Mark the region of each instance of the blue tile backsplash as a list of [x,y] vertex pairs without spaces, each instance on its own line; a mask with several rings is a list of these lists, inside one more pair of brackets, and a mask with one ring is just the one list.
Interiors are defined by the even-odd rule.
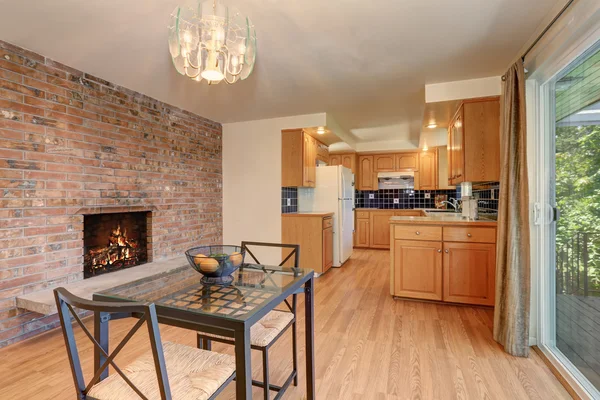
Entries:
[[445,194],[450,198],[457,198],[457,190],[423,190],[401,189],[383,189],[375,191],[361,191],[357,190],[355,197],[356,208],[370,208],[395,209],[435,208],[435,196],[439,194]]
[[[289,213],[293,213],[298,212],[298,187],[282,187],[281,200],[282,214]],[[291,204],[288,207],[288,198]]]

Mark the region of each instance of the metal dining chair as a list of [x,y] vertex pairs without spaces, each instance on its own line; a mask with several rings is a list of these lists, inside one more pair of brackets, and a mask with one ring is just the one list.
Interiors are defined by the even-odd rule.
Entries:
[[[252,380],[253,385],[264,389],[264,400],[270,399],[270,390],[278,392],[274,399],[278,400],[293,381],[294,386],[298,386],[297,353],[297,330],[296,321],[297,295],[293,294],[291,304],[286,298],[284,302],[289,311],[273,310],[251,327],[250,337],[251,349],[258,350],[262,352],[263,372],[263,382]],[[283,384],[280,386],[269,383],[269,371],[268,352],[270,347],[292,326],[292,345],[293,367],[292,371]],[[241,246],[256,264],[261,264],[249,247],[265,247],[278,248],[291,250],[279,265],[284,266],[289,260],[293,259],[293,268],[299,268],[299,245],[256,242],[243,241]],[[225,337],[203,332],[197,332],[198,348],[210,350],[212,341],[233,345],[235,341],[231,338]]]
[[[173,398],[179,400],[214,399],[235,376],[235,357],[168,342],[161,342],[156,311],[154,304],[130,302],[103,302],[87,300],[73,295],[64,288],[56,288],[54,294],[78,400],[156,399],[169,400]],[[100,345],[81,320],[74,308],[99,313],[100,319],[105,321],[131,317],[137,317],[138,321],[111,353]],[[79,356],[71,317],[100,352],[100,366],[90,381],[86,385]],[[122,369],[115,362],[115,358],[131,338],[143,325],[147,326],[150,342],[150,350]],[[111,365],[116,373],[108,376],[108,365]]]

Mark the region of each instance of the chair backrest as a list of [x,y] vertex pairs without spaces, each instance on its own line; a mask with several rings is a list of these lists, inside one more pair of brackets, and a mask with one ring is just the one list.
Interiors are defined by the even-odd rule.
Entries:
[[[241,246],[246,251],[247,255],[250,255],[256,264],[261,264],[257,258],[252,252],[249,248],[249,246],[256,247],[266,247],[286,249],[291,249],[290,253],[282,260],[279,266],[282,266],[293,256],[294,263],[292,268],[299,268],[300,252],[300,246],[296,244],[284,244],[274,243],[258,242],[242,241]],[[284,302],[292,313],[296,316],[297,304],[297,294],[292,294],[292,303],[290,304],[286,298]]]
[[[114,358],[143,324],[147,325],[161,397],[164,400],[170,400],[171,396],[156,312],[154,304],[148,303],[124,302],[106,302],[92,301],[75,296],[64,288],[60,287],[54,290],[56,303],[78,399],[86,399],[87,394],[94,385],[100,381],[102,377],[107,375],[109,365],[112,365],[114,369],[135,392],[143,399],[148,399],[126,376],[115,363]],[[115,348],[112,353],[108,354],[108,348],[104,348],[89,331],[83,323],[74,308],[83,310],[92,311],[99,317],[95,321],[106,321],[134,316],[139,319],[132,329],[127,333],[123,339]],[[95,350],[101,353],[100,362],[101,364],[91,380],[86,384],[84,378],[76,344],[73,327],[71,321],[71,316],[95,346]]]
[[283,260],[278,266],[283,266],[293,255],[294,259],[294,263],[292,267],[299,268],[300,246],[296,244],[286,244],[274,243],[260,242],[242,241],[241,247],[246,250],[247,255],[250,255],[256,264],[261,264],[260,262],[250,249],[249,246],[255,247],[266,247],[286,249],[290,249],[290,252]]

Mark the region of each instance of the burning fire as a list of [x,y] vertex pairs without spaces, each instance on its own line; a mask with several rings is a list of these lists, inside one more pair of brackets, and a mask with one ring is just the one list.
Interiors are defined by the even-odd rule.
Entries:
[[115,265],[124,266],[133,265],[138,263],[138,243],[133,239],[128,238],[126,229],[122,230],[119,223],[109,236],[107,246],[97,247],[89,250],[89,255],[91,259],[91,266],[95,269],[103,268]]

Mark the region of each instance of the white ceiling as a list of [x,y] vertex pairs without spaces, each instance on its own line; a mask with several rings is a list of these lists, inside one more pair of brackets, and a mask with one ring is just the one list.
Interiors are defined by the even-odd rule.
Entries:
[[387,0],[226,0],[250,17],[256,26],[258,41],[258,55],[256,67],[249,79],[231,86],[197,84],[177,74],[170,61],[166,29],[170,13],[180,1],[176,0],[113,0],[93,1],[71,0],[0,0],[0,39],[25,47],[68,65],[223,123],[320,112],[330,113],[345,130],[352,131],[358,141],[398,139],[417,142],[424,112],[424,84],[501,75],[557,0]]

